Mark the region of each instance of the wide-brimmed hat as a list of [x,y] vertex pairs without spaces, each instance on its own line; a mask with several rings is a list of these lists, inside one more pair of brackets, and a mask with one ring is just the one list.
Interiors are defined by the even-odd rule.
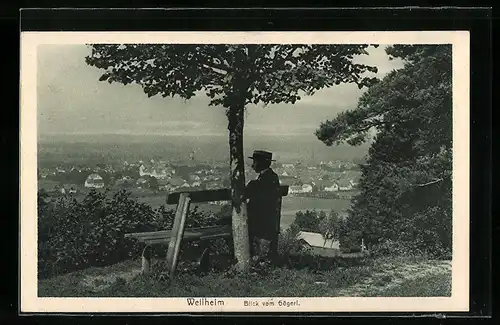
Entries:
[[276,161],[272,159],[272,153],[267,151],[261,150],[254,150],[252,157],[247,157],[251,159],[259,160]]

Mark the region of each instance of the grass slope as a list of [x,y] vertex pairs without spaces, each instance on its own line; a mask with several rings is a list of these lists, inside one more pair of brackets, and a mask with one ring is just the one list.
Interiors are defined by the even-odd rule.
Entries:
[[212,273],[202,276],[180,273],[174,281],[160,280],[152,276],[144,276],[139,273],[140,265],[139,261],[129,261],[105,268],[92,268],[44,280],[39,281],[39,296],[50,297],[264,297],[269,296],[290,297],[353,296],[398,296],[402,297],[417,296],[451,296],[451,265],[449,261],[439,261],[400,259],[370,260],[360,265],[348,267],[339,267],[325,271],[300,270],[284,268],[271,268],[264,274],[252,274],[242,277],[231,276],[221,273]]

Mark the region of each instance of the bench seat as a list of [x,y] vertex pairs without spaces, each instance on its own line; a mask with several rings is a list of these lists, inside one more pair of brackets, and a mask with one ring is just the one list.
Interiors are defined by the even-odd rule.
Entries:
[[[221,238],[227,238],[232,236],[232,231],[231,226],[214,226],[212,227],[188,228],[184,230],[183,240],[188,241],[203,240]],[[140,242],[147,244],[145,245],[162,244],[168,244],[173,236],[171,230],[164,231],[149,232],[137,233],[131,233],[125,234],[125,238],[134,238]]]
[[[231,201],[231,189],[225,189],[208,190],[168,193],[166,200],[166,205],[172,205],[177,204],[176,212],[173,227],[173,229],[161,231],[125,234],[125,238],[133,238],[145,244],[142,256],[142,269],[143,273],[150,273],[151,253],[151,245],[158,244],[168,244],[167,257],[167,263],[171,277],[174,273],[179,255],[180,241],[210,240],[220,238],[230,238],[232,235],[232,227],[229,225],[219,225],[210,227],[194,228],[185,229],[184,226],[189,209],[190,203],[208,202],[215,201]],[[288,186],[282,185],[280,187],[279,208],[276,212],[279,219],[281,215],[281,197],[288,195]]]

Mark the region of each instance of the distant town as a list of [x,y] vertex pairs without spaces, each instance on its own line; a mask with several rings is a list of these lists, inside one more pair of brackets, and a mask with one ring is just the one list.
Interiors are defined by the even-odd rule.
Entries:
[[[51,192],[57,192],[61,194],[75,194],[81,192],[88,192],[91,188],[98,189],[109,188],[113,189],[126,188],[157,193],[162,192],[188,191],[210,189],[226,188],[230,186],[229,177],[229,167],[222,164],[203,164],[192,161],[182,165],[162,160],[151,159],[132,162],[124,161],[113,164],[98,164],[94,166],[74,165],[61,165],[39,168],[38,173],[39,187]],[[282,185],[289,185],[289,195],[296,195],[312,193],[326,193],[351,191],[356,189],[361,174],[359,165],[352,162],[342,161],[322,161],[315,164],[306,164],[302,162],[275,164],[272,167],[279,176]],[[253,175],[250,166],[245,166],[247,175]]]

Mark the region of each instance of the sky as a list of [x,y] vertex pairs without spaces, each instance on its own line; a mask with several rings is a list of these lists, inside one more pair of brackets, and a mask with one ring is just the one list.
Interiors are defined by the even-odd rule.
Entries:
[[[187,101],[179,98],[147,97],[138,85],[123,85],[116,83],[99,82],[98,80],[103,71],[87,65],[84,57],[89,54],[89,49],[84,45],[41,45],[38,49],[37,104],[38,130],[39,136],[55,134],[123,134],[139,135],[147,134],[182,135],[227,135],[227,120],[222,107],[208,106],[209,99],[203,94],[194,97]],[[321,122],[333,118],[341,111],[354,108],[360,96],[366,89],[361,90],[354,84],[342,84],[330,88],[321,90],[311,96],[305,96],[295,104],[253,105],[247,107],[245,126],[245,135],[310,135],[311,137]],[[377,48],[370,48],[369,55],[356,58],[361,63],[377,66],[379,70],[377,76],[382,77],[392,70],[402,67],[402,61],[390,60],[384,50],[386,46],[382,45]]]

